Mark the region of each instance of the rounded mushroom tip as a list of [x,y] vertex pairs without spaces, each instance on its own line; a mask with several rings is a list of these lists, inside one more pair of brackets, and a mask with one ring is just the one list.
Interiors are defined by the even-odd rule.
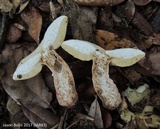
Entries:
[[22,75],[18,73],[15,71],[12,77],[13,80],[22,80]]
[[92,55],[96,50],[96,48],[90,43],[86,41],[71,39],[73,40],[68,40],[63,42],[61,46],[63,49],[76,58],[77,58],[84,61],[88,61],[92,59]]
[[128,48],[120,48],[122,49],[108,50],[105,52],[111,59],[111,64],[115,66],[126,67],[126,66],[130,66],[134,64],[144,57],[145,55],[146,54],[142,51],[138,49]]
[[63,22],[63,24],[68,24],[68,17],[64,15],[62,15],[55,20],[58,22]]

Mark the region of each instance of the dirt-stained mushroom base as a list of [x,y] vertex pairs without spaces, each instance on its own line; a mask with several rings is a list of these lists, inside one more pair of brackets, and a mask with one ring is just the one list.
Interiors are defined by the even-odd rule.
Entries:
[[113,109],[117,108],[122,101],[121,98],[121,96],[117,88],[112,79],[110,79],[109,74],[109,64],[111,60],[107,56],[102,54],[98,51],[97,51],[93,54],[93,58],[92,75],[92,79],[94,88],[97,94],[101,100],[105,108],[113,110]]
[[78,99],[78,95],[76,91],[74,79],[71,71],[69,67],[63,59],[53,50],[53,51],[48,52],[47,54],[43,55],[42,62],[44,64],[52,71],[53,79],[54,77],[54,82],[56,93],[57,99],[59,103],[61,106],[72,107],[76,103]]

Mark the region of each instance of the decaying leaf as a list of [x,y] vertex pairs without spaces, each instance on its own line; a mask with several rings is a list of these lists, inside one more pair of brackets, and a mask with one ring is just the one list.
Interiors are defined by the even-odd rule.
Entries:
[[52,1],[50,1],[49,4],[50,10],[50,14],[53,20],[54,19],[57,17],[56,11],[56,8]]
[[26,8],[30,1],[31,0],[23,0],[25,1],[21,1],[20,5],[20,9],[19,9],[18,13],[20,13]]
[[11,1],[13,5],[13,7],[9,14],[11,18],[13,18],[13,14],[17,13],[16,12],[16,10],[19,6],[21,2],[21,0],[11,0]]
[[66,128],[74,129],[81,128],[86,129],[91,128],[92,129],[96,129],[94,122],[93,123],[94,119],[93,118],[87,115],[79,113],[77,113],[75,117],[74,117],[72,122],[70,126]]
[[89,111],[88,115],[92,117],[94,120],[95,125],[99,128],[103,128],[104,125],[103,124],[102,115],[99,103],[98,102],[97,97],[96,95],[95,99],[92,104]]
[[107,129],[111,126],[112,122],[112,117],[110,113],[108,113],[110,112],[106,110],[102,110],[102,113],[101,111],[104,125],[104,129]]
[[136,126],[137,125],[140,128],[148,129],[149,127],[154,128],[158,128],[160,125],[160,116],[157,115],[153,113],[153,107],[151,106],[146,106],[142,112],[143,113],[136,113],[136,112],[134,113],[132,112],[128,109],[123,110],[121,113],[121,119],[125,121],[127,123],[132,120]]
[[[83,8],[78,7],[76,3],[75,4],[74,0],[66,0],[65,4],[64,5],[65,14],[67,15],[70,23],[73,23],[71,24],[71,28],[72,34],[74,39],[80,39],[88,41],[93,41],[93,36],[92,34],[94,25],[96,24],[91,21],[93,21],[93,17],[95,17],[96,16],[94,12],[91,8],[87,7]],[[85,9],[89,10],[89,14],[87,14],[85,10],[87,10]],[[91,15],[92,13],[92,17]]]
[[20,29],[19,29],[15,26],[14,25],[10,25],[7,36],[6,38],[9,43],[14,43],[20,38],[22,33]]
[[147,4],[153,0],[133,0],[133,1],[136,5],[143,6]]
[[149,129],[145,124],[144,120],[143,119],[139,117],[135,117],[136,122],[137,126],[137,127],[141,129],[141,128],[145,129]]
[[7,109],[12,115],[16,115],[17,114],[21,111],[21,107],[18,105],[16,101],[14,101],[10,96],[7,102]]
[[136,127],[133,121],[132,120],[126,124],[124,128],[123,126],[123,129],[135,129]]
[[158,90],[155,91],[158,92],[151,97],[149,102],[150,104],[151,105],[155,107],[160,108],[160,90],[156,91]]
[[1,13],[0,16],[0,49],[1,51],[4,46],[5,42],[4,43],[6,35],[8,33],[6,33],[8,22],[9,18],[8,20],[7,13]]
[[160,15],[160,9],[158,9],[154,15],[152,20],[151,23],[151,24],[153,28],[154,32],[158,33],[160,30],[159,23],[160,25],[160,17],[159,19]]
[[111,6],[116,5],[124,1],[125,0],[74,0],[77,4],[81,5],[92,6],[105,6],[110,5]]
[[134,17],[131,22],[133,26],[140,30],[142,32],[144,33],[142,34],[148,35],[152,35],[153,33],[153,29],[151,25],[149,23],[142,15],[141,13],[140,15],[140,13],[136,11]]
[[50,104],[51,99],[52,101],[52,95],[49,91],[45,84],[41,75],[40,74],[35,77],[28,80],[26,80],[26,84],[33,93],[37,96],[43,101],[49,104],[47,105],[51,105]]
[[160,61],[159,63],[160,56],[160,52],[156,52],[158,53],[153,53],[149,55],[149,62],[151,63],[152,71],[151,73],[154,75],[158,75],[159,77],[160,73]]
[[13,9],[13,4],[8,0],[1,0],[0,3],[0,11],[3,12],[7,12],[11,11],[12,7]]
[[147,84],[143,84],[145,85],[140,86],[136,89],[132,89],[128,87],[123,93],[123,96],[127,97],[128,100],[131,104],[133,106],[137,103],[148,98],[149,98],[150,90],[149,91],[149,86]]
[[31,37],[35,40],[38,45],[39,43],[39,38],[41,30],[42,24],[42,17],[38,10],[39,9],[37,9],[33,6],[30,5],[29,7],[28,5],[29,9],[28,11],[27,9],[22,12],[21,15],[22,19],[25,21],[29,28],[28,27],[28,32]]
[[95,33],[95,39],[97,44],[103,48],[107,50],[112,50],[118,48],[137,48],[135,44],[129,40],[125,39],[126,38],[120,39],[117,34],[103,30],[97,30]]
[[133,82],[133,83],[138,81],[141,77],[141,76],[142,75],[137,72],[135,72],[137,71],[132,68],[124,70],[125,73],[127,78],[129,79],[129,81]]
[[134,4],[132,0],[128,0],[127,2],[119,7],[118,8],[116,11],[119,17],[120,16],[122,19],[123,17],[126,21],[128,25],[133,18],[135,13],[135,11],[136,9]]
[[29,104],[31,105],[22,106],[22,109],[25,115],[30,121],[32,124],[31,128],[32,127],[37,127],[39,129],[49,129],[57,124],[58,124],[59,120],[59,116],[58,118],[53,112],[49,111],[49,110],[37,105],[33,105]]

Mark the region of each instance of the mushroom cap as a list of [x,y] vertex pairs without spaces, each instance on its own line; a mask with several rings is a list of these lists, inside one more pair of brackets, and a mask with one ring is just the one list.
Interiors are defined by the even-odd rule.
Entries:
[[17,67],[17,68],[13,75],[13,80],[22,80],[34,77],[36,75],[40,72],[42,68],[42,64],[39,63],[41,58],[41,53],[39,53],[33,56],[33,57],[29,59],[25,62],[21,62],[19,63],[19,67]]
[[79,60],[87,61],[92,60],[93,56],[93,53],[98,50],[101,52],[105,52],[106,51],[102,48],[96,45],[86,41],[80,40],[72,39],[70,40],[64,41],[61,46],[63,49],[76,58],[81,59]]
[[48,49],[50,49],[51,46],[54,50],[55,49],[59,48],[61,44],[64,40],[66,33],[68,21],[68,17],[63,15],[59,17],[52,22],[46,31],[43,39],[41,42],[42,48],[43,50]]
[[105,52],[110,58],[111,56],[111,65],[122,67],[130,66],[134,64],[139,61],[139,60],[145,56],[145,53],[142,51],[137,49],[129,48],[120,48],[122,49],[108,50]]

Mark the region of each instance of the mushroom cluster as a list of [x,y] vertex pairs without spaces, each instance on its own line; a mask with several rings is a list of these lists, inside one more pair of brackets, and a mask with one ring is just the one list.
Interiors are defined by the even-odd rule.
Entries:
[[125,48],[113,50],[106,50],[106,51],[102,48],[96,45],[86,41],[78,40],[67,40],[62,43],[61,47],[66,51],[76,58],[85,61],[93,60],[92,71],[92,80],[94,88],[97,94],[101,100],[103,104],[104,107],[108,109],[114,109],[118,107],[122,100],[121,99],[120,93],[119,93],[117,88],[115,84],[111,78],[109,76],[109,64],[116,66],[123,67],[130,66],[134,64],[138,61],[145,56],[145,53],[140,50],[137,49]]
[[73,40],[75,39],[64,41],[67,25],[68,20],[66,16],[61,16],[55,20],[48,28],[45,34],[43,39],[38,47],[29,55],[22,60],[17,67],[17,68],[13,75],[13,80],[22,80],[30,78],[38,74],[41,70],[44,64],[51,70],[53,75],[56,92],[57,99],[60,105],[68,107],[74,106],[78,98],[77,92],[76,91],[74,79],[71,71],[67,63],[63,60],[61,56],[56,53],[55,49],[59,48],[60,46],[66,51],[73,56],[81,60],[86,61],[93,60],[92,71],[92,79],[94,88],[97,94],[101,100],[105,108],[113,110],[118,107],[121,102],[121,96],[116,86],[113,81],[109,76],[109,65],[119,66],[120,67],[124,67],[132,65],[139,61],[139,60],[145,56],[145,53],[140,50],[136,49],[128,48],[112,50],[107,50],[107,51],[100,47],[92,43],[86,41],[78,40]]
[[53,21],[46,31],[46,32],[43,39],[38,47],[29,55],[23,59],[22,60],[17,67],[16,70],[13,75],[13,80],[24,80],[33,77],[39,73],[44,65],[46,65],[52,72],[52,74],[54,78],[54,83],[56,92],[56,96],[58,101],[61,106],[71,107],[71,106],[75,105],[76,101],[77,101],[78,97],[75,87],[75,84],[72,72],[67,64],[61,57],[61,56],[56,53],[55,49],[59,48],[61,44],[64,40],[66,34],[66,30],[68,22],[68,18],[65,16],[60,16],[60,17]]

